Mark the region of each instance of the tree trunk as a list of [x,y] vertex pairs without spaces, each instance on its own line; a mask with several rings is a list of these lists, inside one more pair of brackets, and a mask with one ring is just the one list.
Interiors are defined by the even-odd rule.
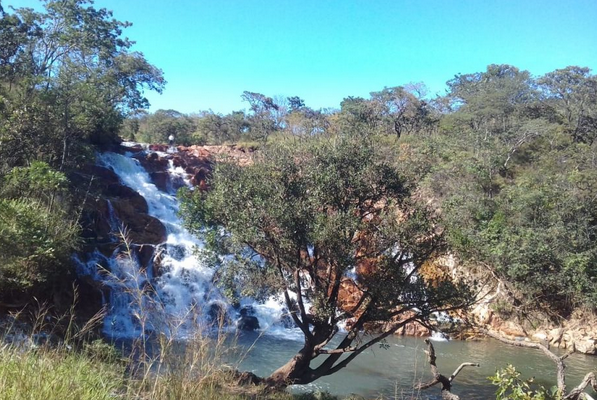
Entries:
[[319,376],[315,376],[314,371],[310,368],[310,364],[314,350],[313,346],[305,345],[290,361],[275,371],[268,377],[264,381],[268,386],[283,387],[294,384],[306,384],[312,382]]

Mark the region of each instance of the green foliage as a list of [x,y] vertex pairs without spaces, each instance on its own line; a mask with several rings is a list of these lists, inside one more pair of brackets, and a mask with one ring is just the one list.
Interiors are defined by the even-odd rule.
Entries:
[[61,278],[70,275],[70,256],[77,246],[78,227],[75,216],[70,215],[71,211],[66,176],[50,168],[48,164],[37,161],[26,167],[16,167],[9,171],[3,179],[0,191],[0,298],[8,299],[12,296],[19,298],[26,294],[41,294],[46,289],[52,288]]
[[[330,139],[316,138],[297,141],[280,141],[262,150],[252,165],[241,167],[235,164],[219,163],[215,168],[208,192],[182,191],[182,212],[189,227],[204,238],[206,245],[201,253],[208,265],[216,269],[216,279],[232,296],[249,295],[260,297],[285,292],[285,303],[305,336],[305,346],[311,350],[308,361],[320,355],[313,347],[322,346],[337,333],[336,324],[350,319],[356,321],[339,346],[348,348],[365,322],[389,321],[393,317],[416,309],[415,317],[425,321],[434,311],[464,307],[471,300],[466,289],[447,282],[426,283],[423,277],[411,278],[424,261],[441,248],[442,238],[434,228],[434,218],[425,208],[417,205],[410,196],[410,184],[381,154],[374,141],[362,136],[346,135]],[[350,307],[342,306],[346,300],[340,296],[341,285],[346,285],[355,268],[362,301]],[[342,366],[334,367],[339,358],[339,352],[329,357],[318,373],[290,378],[305,383],[334,372]],[[344,365],[366,348],[384,338],[380,335],[366,343],[339,364]],[[308,312],[302,304],[308,300],[312,306]]]
[[154,113],[146,116],[143,121],[136,136],[136,140],[148,143],[168,143],[170,135],[174,136],[177,144],[187,145],[192,143],[191,135],[195,130],[195,125],[193,120],[187,116],[174,110],[159,110]]
[[44,12],[37,12],[29,8],[17,8],[10,14],[3,12],[0,46],[3,50],[0,64],[0,172],[14,166],[25,165],[31,160],[43,160],[53,166],[76,165],[89,159],[88,143],[103,144],[118,141],[116,135],[124,113],[130,110],[148,106],[147,100],[142,95],[144,88],[160,91],[164,84],[161,72],[147,62],[141,54],[129,51],[133,43],[122,37],[122,32],[129,24],[113,19],[111,11],[94,8],[88,0],[44,1]]
[[548,390],[541,386],[533,389],[533,379],[525,380],[520,378],[520,373],[511,364],[505,368],[497,371],[495,375],[488,378],[492,384],[499,387],[496,393],[496,400],[557,400],[562,398],[557,393],[557,388],[553,388]]
[[35,161],[28,167],[15,167],[4,177],[3,184],[0,194],[3,197],[16,199],[22,197],[32,197],[44,200],[45,203],[50,204],[53,196],[66,194],[66,188],[68,180],[64,174],[54,170],[46,163],[39,161]]
[[50,289],[60,281],[66,280],[70,272],[70,257],[77,245],[78,225],[60,210],[55,209],[51,210],[46,206],[33,199],[0,199],[0,297],[5,298],[20,298],[24,294],[41,293],[46,289]]
[[459,75],[449,82],[450,92],[447,97],[450,103],[439,123],[440,135],[419,135],[401,139],[402,170],[418,182],[420,190],[441,209],[443,224],[449,247],[465,262],[486,264],[512,287],[525,294],[522,309],[538,308],[556,315],[568,316],[577,306],[595,310],[597,270],[597,206],[593,195],[597,182],[595,173],[597,149],[589,137],[597,131],[585,123],[583,132],[576,125],[579,115],[592,115],[586,105],[593,101],[591,90],[594,78],[586,68],[572,67],[557,71],[535,80],[528,73],[506,65],[491,65],[482,73]]

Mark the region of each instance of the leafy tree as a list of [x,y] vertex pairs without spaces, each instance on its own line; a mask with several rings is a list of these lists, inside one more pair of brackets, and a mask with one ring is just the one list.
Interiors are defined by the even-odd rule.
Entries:
[[521,71],[517,68],[509,65],[489,65],[486,71],[481,73],[465,74],[456,75],[453,79],[447,82],[449,89],[449,97],[452,101],[452,107],[458,110],[458,117],[461,122],[470,126],[473,130],[482,134],[484,138],[497,133],[506,131],[511,127],[513,122],[512,117],[521,105],[532,103],[537,96],[529,71]]
[[548,101],[552,103],[559,114],[566,124],[568,132],[572,135],[575,141],[591,143],[597,139],[597,77],[591,74],[591,69],[584,67],[571,66],[548,73],[542,77],[538,81]]
[[293,97],[288,97],[287,99],[289,106],[289,111],[291,112],[298,111],[305,107],[305,103],[304,100],[297,96],[291,96]]
[[160,91],[165,83],[161,72],[146,61],[142,54],[129,51],[133,43],[122,37],[122,30],[131,24],[113,20],[111,11],[94,8],[88,0],[44,0],[44,13],[27,8],[18,8],[11,14],[4,14],[2,20],[1,48],[6,49],[2,54],[0,70],[0,112],[3,116],[0,120],[0,154],[11,158],[10,165],[25,165],[28,160],[41,156],[48,163],[62,167],[69,162],[77,164],[79,154],[88,154],[83,149],[89,143],[103,143],[116,141],[118,129],[124,115],[130,110],[148,106],[143,94],[144,88]]
[[410,85],[407,87],[401,87],[385,88],[381,91],[371,93],[371,101],[376,106],[377,114],[382,118],[383,132],[396,134],[399,138],[402,134],[410,134],[421,129],[426,125],[430,124],[430,111],[426,102],[422,98],[426,92],[421,84],[417,85]]
[[143,126],[140,129],[139,136],[142,141],[149,143],[167,143],[169,136],[173,135],[177,143],[182,144],[191,144],[191,135],[196,129],[193,119],[186,115],[175,110],[163,110],[159,109],[154,113],[147,116],[144,120]]
[[339,119],[340,131],[355,133],[368,134],[377,133],[382,123],[382,117],[375,104],[361,97],[356,97],[350,96],[341,101],[341,109],[339,115]]
[[321,110],[314,110],[308,107],[303,106],[303,107],[289,113],[286,117],[286,131],[296,136],[310,136],[322,134],[328,131],[330,124],[326,114]]
[[[248,167],[225,163],[217,165],[210,182],[211,191],[183,191],[183,213],[190,228],[205,238],[207,244],[203,255],[206,261],[217,270],[216,278],[231,297],[250,295],[260,297],[283,293],[283,300],[294,322],[304,334],[304,345],[296,356],[265,380],[268,384],[277,385],[307,383],[340,370],[362,352],[379,343],[406,323],[416,321],[425,323],[433,312],[465,307],[471,300],[467,288],[443,281],[429,282],[417,272],[425,260],[441,251],[443,242],[433,217],[410,196],[410,184],[392,167],[381,159],[374,143],[364,138],[344,136],[331,139],[318,138],[289,143],[284,142],[269,148]],[[380,333],[368,337],[361,332],[367,324],[379,323]],[[341,334],[338,326],[342,322],[349,328]],[[338,336],[337,344],[329,345]]]
[[277,112],[280,108],[278,104],[276,104],[272,98],[259,93],[245,91],[241,96],[242,100],[249,103],[251,113],[248,118],[249,122],[249,133],[252,139],[266,141],[269,136],[280,128],[279,123],[279,118],[277,118]]

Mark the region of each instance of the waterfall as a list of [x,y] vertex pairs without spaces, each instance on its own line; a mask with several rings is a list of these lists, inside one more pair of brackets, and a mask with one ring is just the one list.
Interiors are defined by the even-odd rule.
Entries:
[[[138,258],[130,242],[118,246],[110,258],[98,251],[88,254],[85,260],[75,256],[78,266],[78,273],[102,282],[108,288],[105,300],[108,306],[104,322],[104,333],[108,336],[118,338],[132,338],[159,332],[183,338],[199,329],[211,328],[219,315],[227,315],[233,324],[238,315],[238,310],[234,309],[212,282],[214,271],[201,263],[196,256],[196,250],[203,246],[200,240],[183,227],[178,215],[179,203],[175,195],[161,191],[153,184],[149,174],[128,151],[125,155],[108,152],[98,155],[98,164],[115,172],[122,183],[140,194],[147,202],[148,214],[158,219],[166,228],[167,240],[156,247],[151,265],[141,268]],[[295,329],[287,329],[281,323],[283,312],[282,302],[273,298],[263,303],[257,303],[250,298],[241,300],[241,307],[249,307],[265,333],[298,339],[302,337]],[[168,172],[172,178],[182,180],[188,185],[188,178],[182,168],[176,168],[170,159]],[[112,231],[122,228],[109,203]]]

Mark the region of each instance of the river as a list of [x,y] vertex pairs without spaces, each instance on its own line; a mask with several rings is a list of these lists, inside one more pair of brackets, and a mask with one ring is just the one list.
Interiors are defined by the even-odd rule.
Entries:
[[[334,375],[323,378],[309,385],[293,387],[293,391],[324,391],[341,396],[355,394],[368,398],[376,398],[380,395],[393,399],[409,398],[417,392],[412,391],[413,383],[430,381],[432,376],[424,352],[426,345],[422,338],[404,337],[393,337],[387,340],[388,348],[377,348],[363,353],[344,369]],[[511,364],[527,378],[535,377],[537,383],[549,387],[555,384],[555,364],[539,350],[510,346],[492,339],[477,341],[433,341],[436,353],[439,371],[449,377],[462,362],[472,362],[479,363],[480,367],[465,367],[456,378],[452,390],[464,399],[486,399],[495,398],[496,387],[491,385],[487,378],[495,373],[497,369]],[[243,347],[250,346],[256,339],[256,346],[240,364],[240,369],[249,370],[259,375],[267,375],[290,359],[300,347],[301,342],[274,335],[243,334],[238,340],[239,345]],[[567,384],[570,388],[578,385],[586,373],[597,370],[597,357],[575,354],[566,359]],[[418,394],[424,399],[441,399],[439,384]]]

